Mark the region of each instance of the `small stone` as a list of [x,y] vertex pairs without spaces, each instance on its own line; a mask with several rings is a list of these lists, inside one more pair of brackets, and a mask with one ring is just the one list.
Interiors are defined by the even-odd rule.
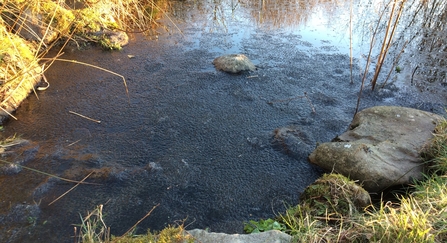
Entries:
[[128,44],[129,43],[129,39],[128,35],[124,32],[120,31],[115,31],[104,29],[99,31],[91,33],[92,35],[97,37],[97,38],[101,39],[103,47],[105,47],[108,49],[119,49]]
[[255,71],[256,69],[255,65],[252,63],[248,57],[242,54],[231,54],[229,55],[225,55],[214,59],[213,64],[215,65],[216,69],[231,73],[239,73],[242,71]]

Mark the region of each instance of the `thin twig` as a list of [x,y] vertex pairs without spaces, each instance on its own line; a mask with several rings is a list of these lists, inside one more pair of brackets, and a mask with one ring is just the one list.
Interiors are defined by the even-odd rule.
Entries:
[[327,220],[325,221],[330,220],[335,221],[339,221],[344,219],[343,217],[337,218],[328,217],[314,216],[315,219]]
[[75,112],[71,111],[69,111],[69,113],[77,115],[81,117],[97,123],[101,123],[101,121],[97,120],[91,118]]
[[74,189],[88,178],[93,172],[93,171],[91,172],[78,183],[67,191],[54,200],[47,205],[49,206],[60,199],[61,198],[67,194]]
[[395,65],[396,67],[398,61],[399,61],[401,54],[403,53],[406,46],[408,42],[409,41],[406,41],[403,46],[400,52],[397,56],[390,69],[390,71],[389,71],[387,76],[384,82],[381,86],[381,88],[385,88],[384,87],[386,84],[388,80],[391,75],[391,74],[395,68]]
[[68,147],[73,145],[77,143],[83,139],[80,139],[76,141],[72,143],[71,143],[68,145],[66,146]]
[[416,66],[412,73],[410,85],[411,84],[412,87],[414,85],[413,80],[414,82],[414,77],[415,73],[419,66]]
[[18,119],[5,109],[4,108],[0,106],[1,111],[2,110],[14,119],[17,120],[18,120]]
[[[124,86],[125,86],[126,93],[128,98],[128,102],[130,103],[130,99],[128,89],[127,83],[125,77],[122,75],[104,68],[90,64],[87,63],[74,60],[71,60],[59,58],[55,59],[56,58],[43,58],[40,60],[51,60],[58,61],[67,62],[84,65],[90,67],[98,69],[102,71],[110,73],[114,75],[122,78]],[[59,54],[62,55],[62,54],[63,53]]]
[[[379,74],[385,60],[387,54],[392,43],[396,28],[399,22],[402,13],[405,0],[401,2],[398,11],[397,9],[397,14],[396,18],[394,14],[397,2],[397,0],[392,0],[393,4],[387,26],[386,31],[381,50],[377,64],[374,76],[372,80],[372,90],[374,90],[378,77]],[[391,27],[391,32],[392,33],[388,34]],[[391,26],[392,21],[393,22],[392,26]]]
[[153,206],[153,208],[142,218],[136,223],[127,231],[120,237],[122,237],[126,235],[130,232],[134,230],[139,223],[141,222],[151,214],[154,209],[160,205],[160,203],[156,204],[158,205]]
[[28,170],[38,173],[48,176],[56,178],[67,182],[76,183],[84,184],[95,185],[100,185],[102,184],[86,182],[81,182],[73,180],[68,179],[54,175],[41,171],[25,166],[14,163],[8,161],[2,160],[0,158],[0,162],[7,163],[7,164],[16,165]]
[[381,13],[378,21],[377,22],[376,27],[373,32],[372,35],[370,43],[370,47],[367,59],[367,63],[366,63],[364,72],[362,78],[361,84],[358,96],[356,107],[354,114],[354,117],[357,113],[359,108],[363,90],[367,74],[368,73],[371,61],[371,57],[373,49],[375,44],[376,36],[378,32],[379,27],[381,22],[381,20],[385,12],[386,11],[382,11],[382,13]]
[[316,113],[316,111],[311,101],[307,95],[307,92],[304,92],[304,95],[305,97],[308,101],[311,107],[313,113]]
[[283,100],[277,100],[266,102],[269,104],[284,102],[288,102],[294,100],[304,98],[304,96],[297,96],[295,97],[290,98]]

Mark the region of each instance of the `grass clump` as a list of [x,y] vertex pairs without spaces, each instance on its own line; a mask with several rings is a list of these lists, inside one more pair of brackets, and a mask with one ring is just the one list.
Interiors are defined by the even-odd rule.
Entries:
[[382,202],[379,208],[373,210],[365,220],[364,231],[370,235],[370,241],[375,242],[436,242],[434,232],[432,225],[435,219],[428,214],[433,213],[430,209],[423,206],[420,201],[411,195],[407,197],[402,197],[399,204],[395,204],[388,202]]
[[94,211],[88,213],[86,217],[81,217],[81,224],[75,227],[75,232],[79,230],[79,234],[75,236],[75,242],[80,243],[193,243],[194,241],[193,237],[186,232],[183,225],[173,226],[170,225],[159,232],[151,232],[149,229],[145,235],[136,235],[132,233],[139,222],[140,222],[149,215],[155,208],[155,207],[143,218],[123,235],[118,237],[112,236],[110,232],[110,229],[106,224],[103,217],[103,205],[98,205]]
[[408,243],[419,242],[436,243],[447,242],[447,121],[443,120],[437,126],[433,138],[421,154],[430,166],[430,171],[423,181],[418,182],[412,186],[411,192],[397,196],[393,202],[382,199],[375,203],[361,204],[355,203],[358,198],[358,189],[348,189],[347,184],[354,183],[339,175],[330,174],[325,175],[307,188],[303,194],[300,204],[287,208],[285,212],[278,215],[274,220],[286,226],[282,231],[293,236],[293,242],[370,242],[393,243]]
[[371,200],[369,194],[361,187],[354,182],[342,175],[333,173],[331,174],[325,174],[311,185],[307,187],[300,197],[301,205],[305,208],[307,208],[312,215],[337,220],[343,217],[348,217],[358,212],[363,210],[363,208],[370,204]]

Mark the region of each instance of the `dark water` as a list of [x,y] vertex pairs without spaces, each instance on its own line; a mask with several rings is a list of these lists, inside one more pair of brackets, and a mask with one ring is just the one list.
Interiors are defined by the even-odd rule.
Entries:
[[[354,84],[350,84],[349,31],[349,3],[315,2],[284,2],[276,4],[272,2],[198,2],[182,1],[173,3],[170,13],[182,34],[168,21],[158,36],[131,35],[131,43],[120,52],[104,52],[95,48],[80,51],[66,48],[63,58],[82,61],[105,68],[124,76],[129,89],[128,97],[121,77],[76,63],[57,62],[45,73],[51,84],[49,89],[27,99],[16,112],[17,121],[11,120],[5,127],[4,136],[17,134],[34,142],[38,152],[27,166],[70,179],[80,180],[93,171],[88,181],[101,185],[81,185],[53,204],[48,204],[71,188],[73,184],[24,170],[17,174],[0,175],[0,203],[1,241],[22,242],[73,242],[73,224],[80,224],[80,216],[100,204],[104,205],[105,220],[115,236],[123,233],[155,206],[159,205],[148,218],[140,224],[138,234],[149,228],[156,230],[183,220],[189,228],[208,228],[217,232],[242,233],[244,220],[272,217],[289,205],[297,203],[300,193],[322,173],[307,163],[307,156],[318,142],[329,141],[347,128],[354,114],[364,61],[361,56],[368,50],[368,45],[361,41],[366,32],[356,29],[354,73]],[[445,99],[440,88],[435,92],[421,92],[417,87],[409,85],[404,73],[383,88],[372,92],[366,87],[360,108],[376,105],[401,105],[442,113]],[[216,56],[241,52],[251,58],[259,68],[256,72],[231,75],[215,70],[211,63]],[[298,130],[301,140],[298,145],[303,150],[290,155],[272,144],[275,128],[288,127]],[[80,117],[69,112],[76,112],[102,122],[97,123]],[[367,4],[357,5],[358,9],[375,7]]]

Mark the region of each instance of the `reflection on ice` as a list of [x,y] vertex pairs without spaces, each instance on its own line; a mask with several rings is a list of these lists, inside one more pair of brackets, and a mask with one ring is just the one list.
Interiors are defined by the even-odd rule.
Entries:
[[[226,36],[230,42],[240,43],[224,49],[215,49],[219,52],[230,53],[243,52],[242,42],[258,29],[274,31],[279,31],[284,36],[291,34],[297,35],[300,40],[292,40],[309,45],[302,45],[303,50],[311,51],[315,48],[329,52],[337,52],[352,56],[355,62],[364,68],[361,73],[366,69],[368,53],[372,49],[369,71],[374,73],[377,64],[381,62],[380,58],[387,28],[393,27],[395,22],[396,28],[392,36],[388,36],[389,44],[389,53],[384,56],[384,67],[377,79],[377,83],[382,85],[397,80],[411,80],[423,90],[423,86],[436,82],[444,86],[447,82],[444,57],[447,47],[444,41],[447,35],[445,29],[447,14],[446,1],[434,0],[425,1],[413,0],[403,0],[399,1],[389,0],[376,1],[362,0],[358,1],[312,0],[285,0],[281,1],[267,0],[252,1],[246,0],[217,0],[215,1],[180,1],[172,5],[172,13],[177,19],[197,28],[201,28],[206,33],[212,33]],[[373,78],[367,75],[367,81],[371,82]],[[400,14],[398,11],[400,6],[404,6]],[[191,41],[198,41],[193,36]],[[394,13],[392,8],[395,4]],[[391,18],[392,23],[388,25]]]

